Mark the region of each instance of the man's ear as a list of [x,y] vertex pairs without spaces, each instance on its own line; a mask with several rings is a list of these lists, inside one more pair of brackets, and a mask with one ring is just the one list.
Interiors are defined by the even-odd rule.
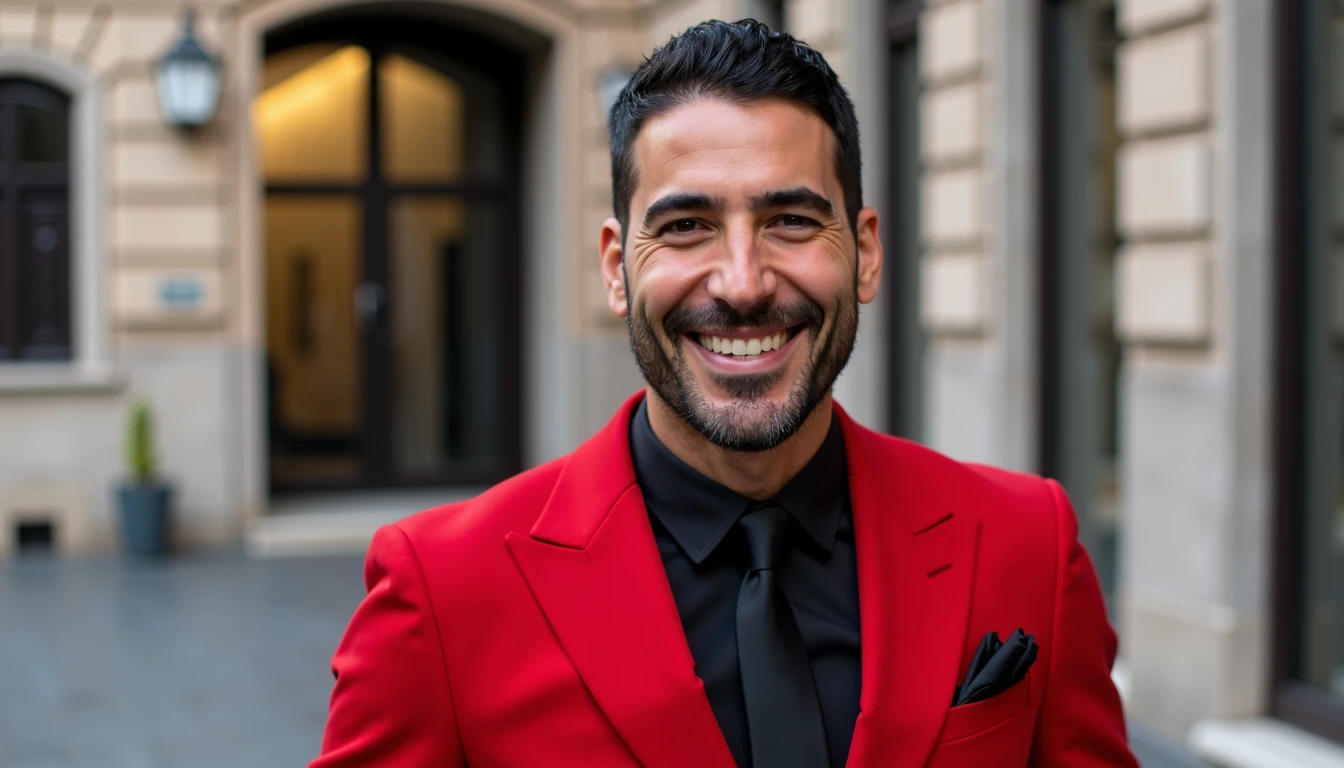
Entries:
[[616,317],[624,317],[628,310],[623,265],[623,252],[621,228],[620,223],[614,218],[607,218],[603,224],[599,241],[599,254],[602,277],[606,291],[609,308]]
[[878,213],[872,208],[864,208],[858,213],[856,230],[857,236],[858,271],[857,290],[859,303],[867,304],[876,298],[881,281],[883,261],[883,250],[879,235]]

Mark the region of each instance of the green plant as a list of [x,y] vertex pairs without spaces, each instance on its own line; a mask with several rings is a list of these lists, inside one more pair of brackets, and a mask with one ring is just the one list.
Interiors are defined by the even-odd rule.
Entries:
[[141,484],[150,482],[155,477],[156,463],[153,443],[151,409],[147,402],[142,401],[135,404],[131,412],[126,444],[127,467],[132,481]]

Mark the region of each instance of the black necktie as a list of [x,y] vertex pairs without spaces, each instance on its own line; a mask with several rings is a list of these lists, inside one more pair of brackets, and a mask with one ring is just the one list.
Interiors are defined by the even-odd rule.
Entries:
[[777,569],[791,522],[787,511],[775,505],[747,512],[739,522],[745,531],[752,562],[740,588],[736,618],[738,652],[754,768],[828,768],[829,759],[819,698],[806,650],[791,608],[779,586]]

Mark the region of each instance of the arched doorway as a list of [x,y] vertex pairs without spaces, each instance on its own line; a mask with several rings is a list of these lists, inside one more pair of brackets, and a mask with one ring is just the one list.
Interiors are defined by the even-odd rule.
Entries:
[[251,109],[265,193],[261,225],[265,262],[267,426],[271,491],[490,484],[521,467],[519,221],[519,137],[525,61],[504,42],[417,16],[399,17],[342,11],[291,24],[266,35],[262,88]]

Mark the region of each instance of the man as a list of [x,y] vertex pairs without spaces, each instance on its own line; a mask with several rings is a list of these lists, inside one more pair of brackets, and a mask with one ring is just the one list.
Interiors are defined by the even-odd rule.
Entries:
[[601,228],[600,258],[611,310],[627,318],[632,348],[649,386],[576,452],[503,483],[473,500],[428,511],[378,531],[367,558],[368,591],[333,659],[336,682],[319,768],[470,766],[825,767],[1132,766],[1119,699],[1108,674],[1117,647],[1069,502],[1052,481],[959,463],[857,425],[831,400],[831,388],[855,344],[859,304],[874,300],[883,267],[877,214],[861,205],[858,131],[852,103],[822,56],[799,41],[750,21],[701,23],[654,53],[636,72],[609,116],[615,216]]

